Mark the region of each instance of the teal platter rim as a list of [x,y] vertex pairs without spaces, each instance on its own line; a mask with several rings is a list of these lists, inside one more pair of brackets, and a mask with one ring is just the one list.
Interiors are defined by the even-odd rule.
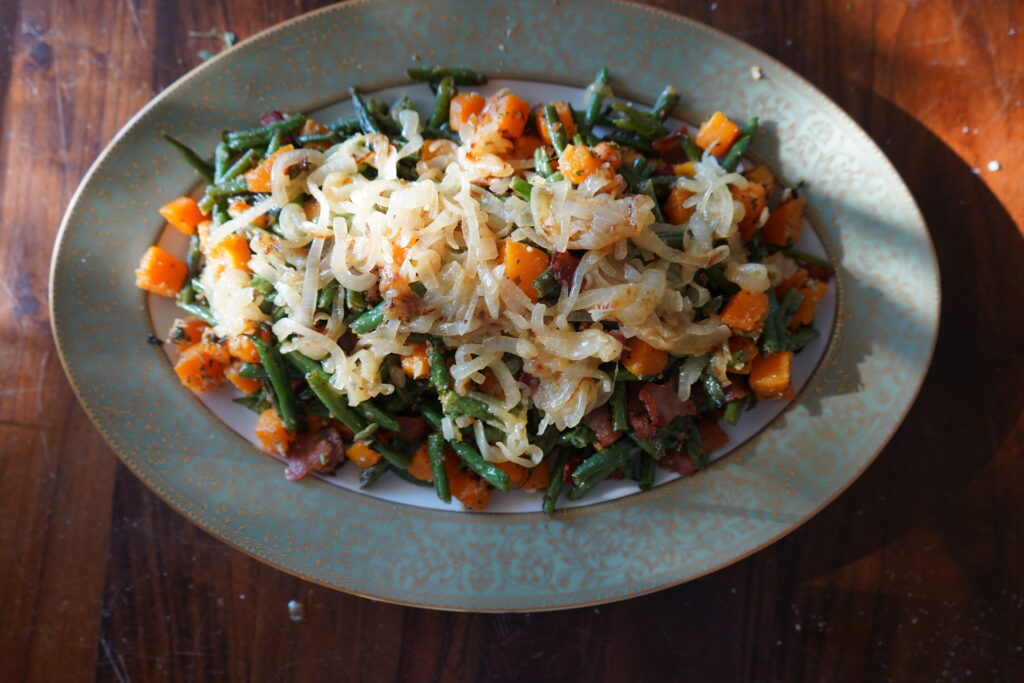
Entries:
[[[253,557],[299,577],[354,594],[410,606],[469,611],[535,611],[592,605],[642,595],[703,576],[752,554],[797,528],[847,488],[883,449],[913,404],[930,363],[938,330],[940,294],[937,262],[925,222],[899,174],[863,130],[824,95],[781,63],[728,35],[664,10],[621,2],[523,0],[498,6],[448,0],[352,3],[319,9],[265,30],[186,74],[131,118],[95,161],[69,203],[54,247],[50,283],[51,321],[59,355],[79,401],[123,463],[157,495],[199,527]],[[697,122],[715,110],[763,116],[769,132],[754,143],[750,154],[792,182],[804,178],[813,224],[837,268],[838,316],[824,356],[804,389],[767,428],[701,474],[628,497],[544,517],[542,513],[480,515],[418,508],[375,499],[318,482],[286,483],[276,462],[257,453],[176,383],[162,352],[144,342],[151,330],[146,302],[131,278],[138,256],[160,233],[155,208],[195,182],[160,140],[160,131],[208,148],[221,128],[242,127],[268,109],[314,110],[346,98],[348,86],[357,83],[371,91],[399,84],[416,55],[425,64],[470,64],[490,75],[584,87],[602,65],[625,75],[617,95],[650,103],[666,82],[681,90],[678,118]],[[387,47],[389,60],[363,61],[354,55],[382,54]],[[630,55],[633,65],[617,67],[610,55]],[[765,78],[751,78],[751,68],[759,67]]]

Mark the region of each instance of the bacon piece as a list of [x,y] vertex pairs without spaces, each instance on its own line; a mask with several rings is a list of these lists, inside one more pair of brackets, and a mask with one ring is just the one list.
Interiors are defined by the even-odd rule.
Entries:
[[716,419],[703,419],[698,422],[697,429],[706,453],[710,453],[727,445],[729,441],[729,437],[719,425]]
[[676,472],[684,477],[690,476],[699,470],[688,453],[684,450],[669,452],[660,459],[658,464],[664,468]]
[[410,443],[419,443],[428,433],[428,424],[424,418],[420,417],[415,417],[395,416],[401,428],[399,432],[395,435],[397,439]]
[[825,282],[829,281],[833,274],[833,269],[829,267],[808,263],[803,266],[811,278]]
[[645,407],[649,415],[650,420],[655,428],[660,428],[668,425],[677,417],[696,414],[696,406],[692,400],[683,401],[679,399],[674,380],[663,384],[645,383],[638,392],[638,397]]
[[744,376],[730,376],[731,384],[723,388],[724,398],[724,402],[728,403],[735,400],[746,398],[750,393],[746,380]]
[[553,277],[564,287],[571,287],[576,270],[579,264],[579,259],[567,252],[553,252],[550,263],[550,269]]
[[602,447],[606,447],[614,443],[620,439],[622,435],[621,431],[616,431],[612,428],[611,411],[608,404],[603,404],[586,415],[585,420],[588,426],[594,431],[598,441]]
[[566,463],[562,473],[563,483],[572,483],[572,472],[583,462],[584,458],[581,456],[572,456]]
[[284,115],[279,110],[271,110],[260,116],[259,120],[260,126],[267,126],[285,119]]
[[657,429],[651,420],[651,416],[645,404],[640,398],[637,392],[631,388],[629,392],[627,404],[627,416],[630,426],[638,438],[653,438],[657,433]]
[[288,463],[285,475],[288,480],[300,480],[311,472],[332,473],[344,461],[344,445],[341,434],[335,426],[329,426],[317,432],[300,434],[289,448],[286,454]]
[[657,139],[652,142],[652,146],[660,158],[664,161],[670,163],[679,163],[686,160],[686,156],[684,151],[680,142],[680,133],[677,131]]

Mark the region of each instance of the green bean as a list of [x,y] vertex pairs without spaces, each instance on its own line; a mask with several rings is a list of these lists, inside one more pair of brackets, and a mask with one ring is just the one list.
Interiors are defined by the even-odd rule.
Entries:
[[363,313],[352,322],[349,329],[356,334],[362,334],[370,332],[377,328],[383,321],[387,305],[387,301],[381,301],[380,303]]
[[557,156],[560,156],[568,143],[567,135],[554,104],[547,104],[543,110],[543,120],[548,132],[548,136],[555,151]]
[[249,149],[244,153],[232,164],[226,169],[220,181],[215,184],[219,185],[231,180],[240,176],[254,166],[258,161],[261,155],[254,149]]
[[271,282],[260,276],[256,275],[251,278],[249,285],[255,292],[265,297],[269,296],[274,291],[274,287]]
[[367,400],[357,405],[356,409],[365,418],[370,421],[378,424],[383,428],[393,432],[398,432],[402,429],[396,418],[377,406],[371,400]]
[[382,133],[379,124],[373,114],[369,111],[365,102],[355,89],[350,89],[353,104],[360,127],[363,133],[368,134],[375,134]]
[[216,201],[213,207],[212,212],[213,225],[217,226],[222,225],[231,219],[226,205],[224,201]]
[[589,426],[582,422],[575,427],[569,430],[561,432],[558,437],[558,443],[562,445],[570,446],[578,449],[591,447],[596,439],[596,435]]
[[427,288],[423,283],[418,281],[414,281],[409,284],[409,288],[416,294],[419,296],[425,295]]
[[328,126],[335,133],[344,138],[352,135],[360,131],[361,128],[358,117],[353,116],[345,119],[342,119]]
[[446,390],[441,397],[442,404],[445,413],[451,416],[468,415],[481,420],[490,421],[498,421],[496,417],[491,411],[487,404],[477,399],[467,396],[460,395],[452,390]]
[[231,150],[240,150],[263,146],[269,143],[275,132],[280,131],[282,136],[288,136],[300,129],[306,120],[306,116],[302,114],[297,114],[265,126],[239,131],[233,131],[225,133],[223,139]]
[[318,293],[316,308],[319,310],[330,311],[337,296],[340,286],[337,281],[333,281]]
[[300,144],[305,145],[324,142],[333,143],[337,140],[337,135],[333,132],[328,132],[326,133],[320,133],[296,136],[295,140]]
[[199,318],[210,325],[216,325],[216,320],[208,307],[190,302],[177,301],[177,306],[189,314]]
[[532,191],[532,185],[522,178],[514,177],[512,180],[510,185],[511,189],[523,199],[529,202]]
[[726,171],[731,172],[735,170],[742,156],[750,145],[758,125],[758,117],[752,117],[742,128],[741,136],[731,148],[726,155],[722,163],[722,168]]
[[693,139],[687,135],[680,136],[680,142],[689,161],[694,162],[702,161],[702,152]]
[[175,147],[184,160],[197,171],[202,178],[211,183],[214,182],[214,167],[203,159],[190,148],[166,133],[162,135],[171,145]]
[[435,340],[428,343],[428,362],[430,374],[430,380],[439,395],[442,395],[450,390],[451,380],[449,371],[441,349],[440,342]]
[[565,179],[565,177],[560,171],[556,171],[546,179],[551,182],[557,182],[561,181]]
[[727,279],[724,267],[720,265],[716,265],[704,270],[710,284],[714,289],[723,294],[729,296],[733,295],[739,292],[741,288],[735,283]]
[[380,477],[390,469],[388,461],[382,459],[373,465],[361,471],[359,475],[360,488],[367,488],[377,481]]
[[414,67],[406,70],[407,76],[414,80],[435,83],[439,82],[446,78],[451,78],[456,85],[480,85],[487,82],[486,76],[479,72],[463,67],[436,67]]
[[362,292],[349,289],[347,289],[345,293],[345,306],[349,311],[358,312],[364,311],[366,308],[365,298]]
[[439,407],[428,403],[420,404],[420,413],[435,430],[440,430],[442,427],[443,414]]
[[227,197],[248,192],[248,181],[243,177],[238,177],[228,180],[221,183],[208,186],[206,190],[206,196],[210,197],[215,201]]
[[570,456],[570,452],[566,449],[562,449],[555,457],[550,470],[550,478],[549,483],[543,498],[543,511],[549,515],[553,514],[564,485],[563,472]]
[[706,396],[714,407],[720,407],[724,402],[724,392],[720,382],[708,368],[705,372],[702,378],[702,383]]
[[229,166],[230,158],[230,151],[225,142],[221,142],[215,147],[214,162],[214,167],[213,182],[218,183],[222,181],[224,173]]
[[656,116],[650,113],[641,111],[626,103],[616,102],[611,107],[623,116],[613,119],[612,123],[618,128],[638,135],[648,141],[656,139],[667,135],[668,131]]
[[445,76],[441,81],[435,97],[435,101],[431,116],[428,124],[430,128],[438,128],[449,119],[449,112],[451,100],[454,93],[454,79],[450,76]]
[[767,292],[769,300],[769,312],[764,325],[764,331],[761,344],[761,350],[766,355],[777,352],[789,350],[789,343],[786,333],[786,326],[782,319],[783,315],[773,289],[769,288]]
[[429,435],[428,440],[428,453],[430,458],[433,477],[433,482],[438,498],[447,504],[451,502],[450,486],[445,465],[444,444],[443,436],[436,432]]
[[649,490],[653,485],[656,474],[656,468],[657,460],[648,456],[644,453],[638,453],[636,457],[636,477],[640,490]]
[[607,67],[602,67],[598,73],[589,91],[590,95],[586,107],[583,120],[587,131],[590,131],[597,123],[600,116],[604,98],[603,92],[606,88],[609,82],[609,73]]
[[650,143],[635,136],[616,130],[610,132],[604,136],[604,140],[618,143],[619,145],[630,147],[648,156],[654,156],[656,153]]
[[266,379],[268,376],[265,370],[261,364],[245,362],[240,367],[238,373],[240,376],[251,379]]
[[480,453],[466,441],[461,441],[450,440],[449,445],[468,467],[493,486],[503,492],[507,492],[512,485],[508,475],[494,464],[486,461]]
[[652,210],[656,221],[662,224],[665,220],[657,197],[654,188],[654,184],[651,179],[647,179],[640,187],[642,193],[651,198],[653,202]]
[[598,475],[606,469],[610,471],[622,466],[627,456],[631,456],[635,449],[633,442],[628,439],[621,439],[600,451],[595,452],[575,469],[572,474],[573,482],[578,485]]
[[189,237],[188,250],[186,260],[189,278],[194,278],[199,276],[201,268],[203,255],[200,246],[200,242],[198,234],[194,234]]
[[665,443],[660,437],[652,438],[643,438],[636,436],[634,432],[629,432],[629,437],[647,454],[658,461],[665,455]]
[[353,435],[353,441],[361,441],[368,442],[373,435],[381,428],[379,424],[371,422],[361,431]]
[[546,178],[554,172],[549,158],[542,145],[535,150],[534,155],[535,171],[540,175]]
[[256,348],[261,362],[269,378],[276,399],[275,403],[279,414],[285,427],[289,431],[295,431],[298,427],[297,403],[290,382],[284,367],[283,359],[277,348],[273,346],[256,336],[249,336],[250,340]]
[[616,431],[627,431],[629,427],[627,411],[627,386],[621,382],[615,382],[613,394],[611,399],[612,429]]
[[194,284],[189,280],[179,291],[176,296],[176,302],[178,306],[192,304],[195,298],[195,291]]
[[798,289],[792,288],[786,292],[779,304],[779,311],[781,320],[783,324],[787,329],[790,322],[802,303],[805,297]]
[[532,284],[537,293],[539,299],[556,299],[560,294],[562,287],[549,268],[544,271],[533,280]]
[[304,376],[310,388],[321,402],[325,405],[332,415],[354,433],[358,433],[364,430],[368,424],[363,417],[345,403],[341,395],[337,393],[330,384],[328,377],[318,362],[311,359],[296,351],[290,351],[284,355]]
[[398,477],[413,485],[424,487],[429,487],[433,485],[430,482],[422,480],[412,474],[407,469],[391,467],[391,471],[395,473]]
[[282,135],[280,130],[276,130],[271,136],[268,142],[263,157],[268,158],[275,153],[276,153],[281,146],[282,142]]
[[791,248],[785,248],[781,250],[784,255],[799,261],[818,266],[831,269],[832,265],[825,259],[808,253]]
[[809,343],[821,335],[816,329],[808,325],[800,327],[789,334],[789,342],[790,350],[795,352],[801,350]]
[[679,99],[679,93],[671,86],[666,86],[660,94],[654,105],[651,114],[658,120],[663,122],[675,107]]
[[724,413],[724,418],[728,424],[736,425],[741,415],[746,402],[746,398],[739,398],[727,403]]
[[694,463],[698,468],[703,469],[708,466],[708,455],[699,432],[696,426],[696,422],[691,418],[686,421],[686,448],[690,456]]

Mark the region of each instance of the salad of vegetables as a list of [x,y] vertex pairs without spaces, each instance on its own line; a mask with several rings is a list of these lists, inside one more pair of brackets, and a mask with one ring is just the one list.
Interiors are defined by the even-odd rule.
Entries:
[[741,161],[758,128],[757,117],[739,125],[717,111],[696,130],[668,123],[679,94],[667,86],[649,111],[614,98],[607,69],[588,87],[579,111],[567,102],[531,104],[505,88],[486,97],[473,91],[487,79],[469,68],[410,68],[409,77],[427,83],[435,93],[433,109],[421,115],[405,96],[390,104],[351,91],[355,116],[328,124],[301,114],[267,112],[253,129],[225,132],[210,161],[172,137],[167,139],[207,183],[198,194],[169,201],[159,213],[190,240],[184,259],[152,245],[135,273],[139,288],[174,299],[185,314],[174,322],[166,339],[177,346],[176,373],[186,387],[200,393],[230,383],[241,394],[234,400],[257,413],[256,438],[264,450],[285,460],[288,479],[333,472],[348,459],[366,488],[389,472],[476,511],[486,507],[494,489],[539,491],[544,511],[551,514],[563,494],[576,501],[604,479],[629,477],[643,490],[652,487],[658,466],[686,477],[707,466],[710,453],[729,441],[719,422],[736,423],[757,401],[791,397],[792,357],[819,334],[812,324],[833,274],[827,262],[793,248],[801,236],[805,200],[793,189],[780,187],[769,168]]

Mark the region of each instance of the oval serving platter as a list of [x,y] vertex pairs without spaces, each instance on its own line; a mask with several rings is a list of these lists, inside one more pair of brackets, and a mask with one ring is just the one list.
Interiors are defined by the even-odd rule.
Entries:
[[[926,227],[910,194],[886,158],[855,123],[802,78],[753,48],[687,19],[644,7],[612,2],[522,0],[513,7],[444,0],[356,3],[319,10],[263,32],[186,75],[136,115],[102,153],[71,200],[57,241],[51,273],[51,312],[57,345],[72,385],[94,422],[128,467],[163,499],[205,530],[267,563],[324,585],[386,601],[445,609],[504,611],[566,608],[631,597],[693,579],[744,557],[797,527],[846,488],[880,451],[908,412],[927,370],[938,327],[939,274]],[[258,453],[176,381],[163,353],[145,341],[153,329],[147,298],[132,283],[138,256],[159,237],[158,206],[195,184],[193,175],[161,138],[164,131],[200,149],[212,148],[220,129],[245,127],[267,109],[313,112],[343,100],[350,84],[371,92],[404,84],[404,69],[416,63],[471,65],[492,77],[583,88],[602,65],[611,68],[618,96],[650,103],[665,84],[674,84],[682,95],[676,116],[694,123],[718,108],[737,116],[760,115],[767,132],[756,139],[750,154],[792,183],[803,179],[815,230],[838,271],[832,335],[821,342],[822,359],[795,400],[753,437],[693,478],[666,482],[650,491],[563,511],[552,519],[517,505],[509,514],[472,514],[420,506],[400,494],[375,496],[314,480],[296,484],[282,478],[279,463]],[[755,65],[767,77],[752,80]]]

